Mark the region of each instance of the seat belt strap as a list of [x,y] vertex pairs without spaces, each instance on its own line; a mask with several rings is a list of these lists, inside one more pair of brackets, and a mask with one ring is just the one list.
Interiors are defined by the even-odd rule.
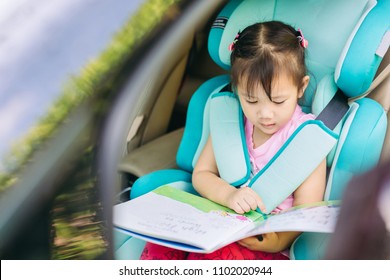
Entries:
[[300,186],[306,179],[319,165],[335,145],[338,139],[338,135],[324,125],[321,121],[315,120],[310,120],[299,126],[277,153],[268,163],[265,167],[260,170],[251,180],[248,186],[250,187],[261,197],[266,209],[265,213],[269,214],[273,210]]
[[348,100],[347,98],[340,89],[338,89],[333,97],[330,101],[320,113],[317,117],[316,120],[322,121],[329,129],[333,130],[348,111],[349,109]]

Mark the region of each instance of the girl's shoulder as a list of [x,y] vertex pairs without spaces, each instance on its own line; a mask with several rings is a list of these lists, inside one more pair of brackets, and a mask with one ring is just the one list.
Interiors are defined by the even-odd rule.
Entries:
[[302,111],[302,109],[298,104],[293,115],[290,121],[288,126],[287,131],[288,136],[289,136],[303,123],[310,120],[314,120],[315,118],[315,116],[314,115],[310,113],[306,113]]
[[309,113],[302,112],[304,111],[302,109],[298,104],[293,114],[291,121],[293,124],[297,124],[299,125],[309,120],[314,120],[315,118],[315,116],[313,114]]

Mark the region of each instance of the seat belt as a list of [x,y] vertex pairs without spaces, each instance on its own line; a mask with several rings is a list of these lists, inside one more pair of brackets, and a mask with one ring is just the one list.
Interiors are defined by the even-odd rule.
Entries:
[[316,120],[322,121],[329,129],[333,130],[348,111],[349,110],[348,99],[340,89],[338,89],[333,97],[330,101],[320,113],[317,117]]

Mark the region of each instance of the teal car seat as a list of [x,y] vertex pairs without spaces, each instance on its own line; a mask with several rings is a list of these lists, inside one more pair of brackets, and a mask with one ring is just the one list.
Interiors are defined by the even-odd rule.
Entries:
[[[348,0],[344,1],[330,0],[326,1],[318,0],[312,1],[298,0],[294,1],[284,0],[231,0],[219,13],[213,24],[209,34],[208,45],[210,56],[223,69],[230,70],[230,52],[227,47],[234,39],[238,31],[253,23],[261,21],[278,20],[285,22],[296,28],[301,28],[309,42],[307,52],[306,63],[311,77],[310,84],[300,103],[304,111],[320,115],[338,92],[342,92],[344,104],[347,108],[340,118],[330,129],[336,140],[327,156],[328,176],[324,200],[341,199],[346,185],[353,176],[366,171],[376,165],[379,160],[387,126],[387,119],[385,111],[379,103],[367,97],[361,97],[371,84],[381,61],[388,48],[388,41],[382,39],[388,36],[390,23],[390,0]],[[184,132],[176,158],[178,169],[159,170],[141,177],[132,186],[130,200],[163,185],[168,184],[195,194],[191,181],[192,172],[201,151],[208,137],[209,133],[213,133],[210,123],[213,108],[210,101],[217,93],[229,91],[229,75],[221,75],[207,81],[199,87],[190,100]],[[291,259],[322,259],[330,234],[306,233],[300,235],[291,247],[290,253]],[[120,259],[138,259],[146,242],[114,230],[114,240],[115,258]],[[248,167],[231,169],[237,170],[238,182],[247,174]],[[339,111],[336,106],[322,117],[325,122]],[[233,150],[240,156],[241,144],[231,144]]]

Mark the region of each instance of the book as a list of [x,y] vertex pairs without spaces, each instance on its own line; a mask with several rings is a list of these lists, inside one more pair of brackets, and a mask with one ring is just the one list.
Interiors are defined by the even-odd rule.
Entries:
[[137,198],[115,205],[113,209],[113,223],[115,229],[134,237],[165,246],[190,252],[209,253],[229,244],[249,236],[254,236],[269,232],[295,231],[310,232],[333,232],[335,227],[340,206],[340,201],[325,201],[293,207],[275,214],[265,214],[255,211],[251,211],[244,214],[238,214],[232,210],[202,197],[166,185],[158,188]]

